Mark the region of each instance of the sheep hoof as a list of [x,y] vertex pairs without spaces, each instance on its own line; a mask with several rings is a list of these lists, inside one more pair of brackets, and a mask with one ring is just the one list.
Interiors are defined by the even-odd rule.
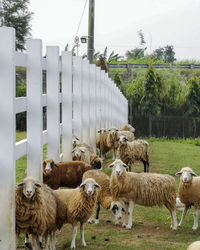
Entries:
[[86,247],[86,242],[82,242],[82,246],[85,247]]
[[99,219],[95,219],[95,224],[99,224]]
[[123,222],[122,227],[126,228],[126,223],[124,223]]
[[192,229],[193,231],[197,230],[198,227],[197,226],[193,226]]
[[178,226],[179,227],[181,227],[183,225],[179,223]]
[[126,229],[131,229],[132,227],[132,226],[128,224],[127,226],[126,224]]

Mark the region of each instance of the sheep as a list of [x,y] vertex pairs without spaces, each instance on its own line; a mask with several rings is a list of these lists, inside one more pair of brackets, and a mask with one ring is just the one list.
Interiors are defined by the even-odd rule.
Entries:
[[135,132],[135,128],[133,127],[129,124],[125,124],[121,129],[121,130],[128,131],[129,131],[133,133]]
[[80,141],[76,136],[72,136],[74,137],[72,141],[72,147],[73,149],[78,146],[79,147],[84,147],[88,149],[91,154],[94,154],[94,152],[93,148],[89,145],[85,143],[80,143]]
[[16,188],[15,194],[16,212],[16,234],[18,235],[21,233],[28,234],[32,234],[32,243],[33,249],[37,249],[41,247],[41,242],[39,242],[42,237],[45,237],[46,245],[46,249],[48,249],[47,241],[48,235],[50,238],[50,248],[55,249],[56,214],[57,205],[56,200],[51,189],[46,185],[41,184],[32,177],[28,176],[29,177],[24,178],[22,183],[19,183]]
[[192,229],[195,230],[198,228],[198,210],[200,207],[200,177],[198,177],[196,173],[189,167],[183,167],[180,171],[175,174],[175,176],[180,176],[179,193],[180,200],[185,206],[180,222],[178,226],[182,226],[187,212],[189,208],[193,205],[194,207],[194,223]]
[[55,162],[51,159],[47,159],[43,161],[43,182],[49,186],[53,189],[57,189],[60,187],[64,187],[75,188],[80,185],[82,180],[82,176],[85,171],[93,169],[93,167],[81,161],[73,161],[59,162]]
[[[97,207],[95,220],[95,224],[97,224],[99,223],[99,219],[100,205],[104,208],[106,209],[110,209],[114,217],[114,223],[115,225],[119,224],[119,221],[117,220],[121,219],[122,215],[122,211],[124,211],[124,210],[120,202],[116,201],[113,201],[110,190],[109,186],[110,180],[109,176],[103,172],[96,170],[88,170],[88,171],[84,173],[82,179],[83,181],[88,178],[93,178],[101,187],[101,188],[98,193],[97,200]],[[91,217],[88,222],[92,224],[93,218]]]
[[98,169],[102,169],[102,159],[100,158],[96,155],[90,152],[87,148],[83,147],[76,146],[72,151],[72,160],[75,161],[82,161],[86,163],[91,165],[94,168]]
[[200,248],[200,241],[195,241],[191,243],[187,248],[187,250],[199,250]]
[[117,139],[117,135],[118,129],[116,128],[112,128],[107,131],[99,134],[97,142],[97,146],[99,146],[100,151],[100,155],[105,161],[105,154],[109,151],[113,149],[113,159],[117,158],[116,157],[116,150],[118,146]]
[[121,136],[123,135],[124,136],[129,140],[127,141],[133,141],[135,139],[134,135],[135,134],[129,131],[121,130],[119,130],[117,134],[117,139]]
[[126,137],[122,135],[117,139],[119,143],[118,152],[119,157],[125,164],[129,165],[129,171],[131,171],[131,164],[135,164],[133,163],[138,160],[143,162],[144,168],[144,172],[149,172],[149,143],[144,140],[135,140],[131,142],[130,143]]
[[63,224],[68,223],[72,224],[73,230],[73,235],[71,243],[71,249],[75,249],[75,242],[77,231],[77,223],[80,222],[81,241],[83,246],[87,246],[84,237],[84,223],[88,220],[91,215],[96,203],[97,195],[96,188],[100,188],[99,184],[95,180],[91,178],[87,178],[84,182],[81,183],[80,187],[73,189],[61,189],[53,191],[56,198],[57,202],[58,209],[57,210],[56,225],[58,229],[62,228]]
[[165,205],[170,212],[172,220],[171,228],[176,231],[177,227],[176,208],[175,206],[176,202],[176,185],[175,181],[173,177],[166,174],[146,173],[138,173],[128,172],[125,170],[129,167],[124,163],[118,159],[111,163],[108,167],[112,168],[112,172],[110,180],[110,190],[114,201],[120,198],[124,201],[125,205],[125,217],[124,222],[122,225],[128,229],[132,228],[132,213],[134,205],[136,204],[144,206],[150,206],[150,207],[158,205],[159,206]]

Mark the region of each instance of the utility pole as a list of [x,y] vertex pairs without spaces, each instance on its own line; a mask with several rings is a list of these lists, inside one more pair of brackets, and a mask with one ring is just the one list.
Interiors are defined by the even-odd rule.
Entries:
[[88,19],[89,21],[88,26],[89,24],[88,29],[88,44],[87,57],[91,65],[93,63],[94,49],[94,17],[95,7],[95,3],[94,1],[96,0],[89,0],[89,19]]

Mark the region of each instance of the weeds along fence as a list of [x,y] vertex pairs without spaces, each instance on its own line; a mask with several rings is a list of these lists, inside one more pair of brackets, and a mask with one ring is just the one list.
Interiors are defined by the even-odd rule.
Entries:
[[[128,102],[113,82],[104,71],[79,57],[73,57],[71,52],[63,52],[59,57],[59,48],[56,46],[49,46],[46,50],[46,57],[42,57],[42,44],[41,40],[35,39],[29,39],[26,44],[27,52],[23,53],[15,51],[15,31],[13,28],[1,27],[0,32],[0,138],[1,143],[0,152],[0,249],[16,249],[15,234],[15,195],[16,173],[16,160],[27,154],[27,175],[32,176],[42,181],[43,144],[47,144],[47,156],[57,160],[71,160],[71,147],[73,134],[77,136],[83,142],[90,144],[95,150],[96,132],[101,127],[108,128],[112,126],[119,127],[128,121]],[[16,114],[25,111],[27,114],[27,138],[21,141],[16,143]],[[16,67],[22,67],[26,68],[26,97],[16,97]],[[42,72],[46,70],[47,86],[47,91],[45,95],[42,91]],[[46,107],[47,113],[47,129],[43,131],[43,120],[42,113],[43,107]],[[60,117],[60,105],[62,105],[62,117]],[[62,135],[62,144],[60,147],[60,139]]]

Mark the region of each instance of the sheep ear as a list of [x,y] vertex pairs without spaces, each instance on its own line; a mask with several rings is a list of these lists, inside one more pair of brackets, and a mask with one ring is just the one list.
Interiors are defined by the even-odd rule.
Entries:
[[73,153],[74,153],[75,149],[74,149],[70,152]]
[[55,166],[55,164],[53,160],[52,161],[50,165],[51,165],[51,168]]
[[85,153],[85,150],[81,149],[80,151],[83,153]]
[[75,137],[76,140],[80,141],[79,138]]
[[129,170],[129,168],[124,162],[122,166],[125,168],[127,169],[125,170]]
[[98,130],[97,133],[101,133],[101,130]]
[[101,188],[99,184],[97,183],[94,184],[95,187],[100,189]]
[[42,186],[38,183],[35,183],[36,188],[37,187],[41,187]]
[[117,138],[116,141],[119,141],[120,139],[121,138]]
[[192,176],[198,177],[198,175],[194,172],[193,171],[191,172]]
[[80,186],[80,188],[84,188],[86,184],[85,183],[81,183]]
[[176,173],[175,176],[180,176],[182,173],[182,171],[180,171]]
[[122,206],[122,211],[125,212],[125,210]]
[[23,186],[23,182],[22,182],[17,185],[18,187]]
[[125,137],[125,141],[128,141],[127,137],[126,139]]
[[112,162],[107,168],[112,168],[114,165]]
[[107,130],[110,131],[111,131],[111,129]]
[[43,164],[44,168],[45,167],[47,163],[46,162],[44,159]]

